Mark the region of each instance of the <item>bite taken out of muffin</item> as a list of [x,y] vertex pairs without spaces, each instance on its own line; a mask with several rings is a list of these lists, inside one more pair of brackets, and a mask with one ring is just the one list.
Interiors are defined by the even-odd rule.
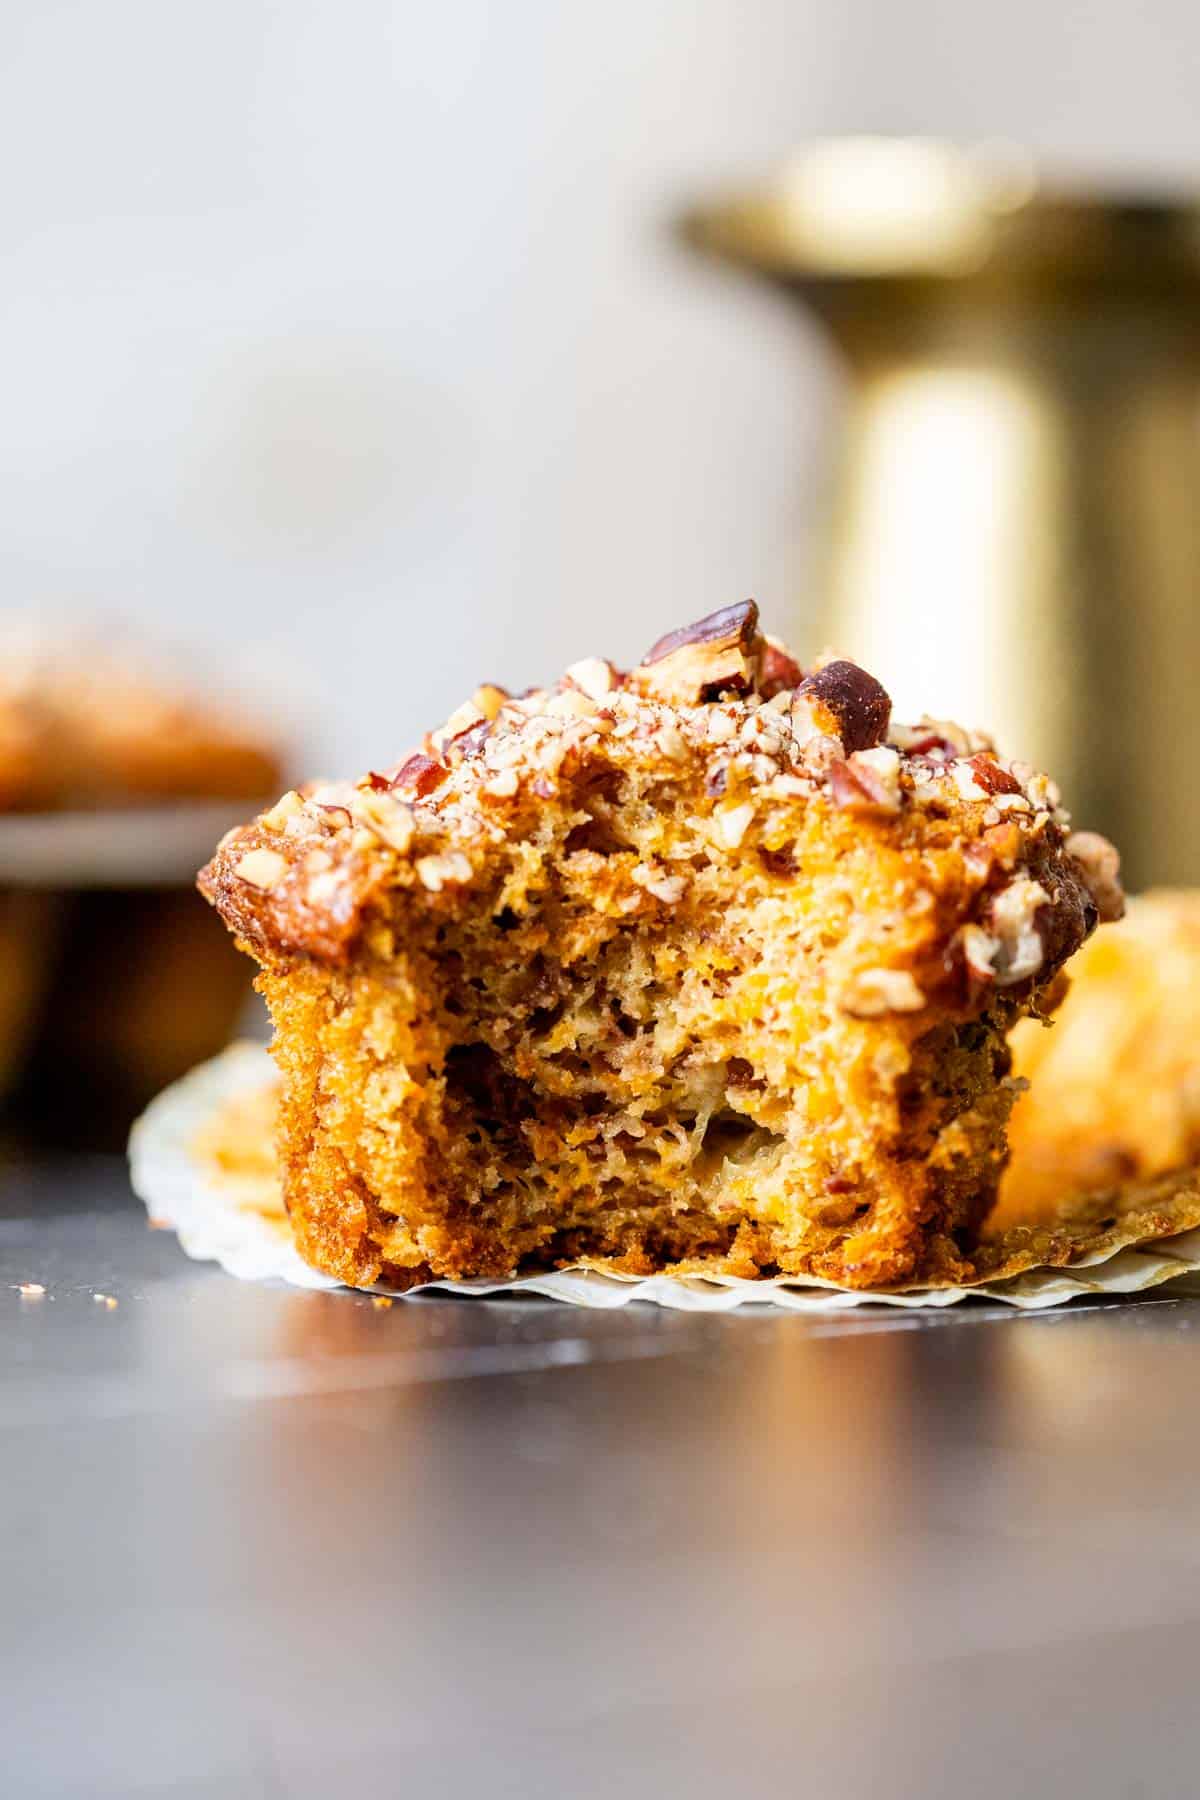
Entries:
[[1051,1007],[1064,961],[1122,904],[1114,851],[1089,833],[1072,836],[1052,780],[947,722],[894,723],[885,688],[852,662],[827,659],[805,669],[761,630],[751,601],[669,634],[629,673],[596,656],[573,664],[554,686],[515,696],[484,685],[410,756],[356,780],[304,787],[223,840],[200,885],[259,966],[283,1082],[277,1145],[297,1247],[317,1267],[355,1286],[509,1274],[587,1260],[618,1270],[812,1274],[858,1288],[957,1278],[997,1193],[1014,1093],[1008,1037],[1018,1019]]

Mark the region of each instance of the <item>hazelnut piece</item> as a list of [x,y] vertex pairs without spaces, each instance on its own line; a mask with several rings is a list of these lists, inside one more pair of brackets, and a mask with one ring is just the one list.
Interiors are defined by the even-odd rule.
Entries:
[[248,852],[240,858],[233,872],[241,880],[261,891],[270,891],[286,874],[289,866],[285,858],[277,852],[264,848],[259,848]]
[[1051,896],[1040,883],[1028,877],[1021,877],[1000,891],[992,902],[990,919],[991,933],[1000,943],[991,961],[999,987],[1014,986],[1038,972],[1045,962],[1045,946],[1042,934],[1037,928],[1037,915],[1041,908],[1051,905]]
[[884,742],[892,709],[889,695],[870,674],[847,660],[834,660],[806,677],[796,690],[792,705],[793,729],[803,742],[816,733],[838,737],[847,753],[869,749]]
[[754,600],[747,600],[667,634],[653,645],[632,678],[638,688],[653,698],[678,704],[696,704],[728,690],[750,690],[755,686],[763,643],[758,631],[758,609]]
[[357,819],[381,841],[399,854],[407,852],[413,840],[414,832],[413,814],[409,808],[392,794],[363,791],[358,797],[355,808]]
[[619,684],[619,678],[612,664],[603,658],[594,657],[583,659],[572,664],[565,671],[564,680],[596,702],[602,702]]
[[507,690],[497,684],[485,683],[476,689],[472,697],[472,702],[482,716],[489,721],[494,721],[505,703],[510,697]]
[[283,831],[289,820],[298,816],[304,810],[304,799],[296,790],[288,790],[274,806],[262,815],[260,822],[263,827],[270,831]]
[[899,785],[889,781],[885,773],[856,759],[834,762],[829,771],[829,782],[835,806],[841,810],[881,814],[896,814],[900,809]]
[[480,724],[488,722],[482,709],[472,700],[464,703],[452,713],[443,726],[431,734],[433,743],[440,754],[449,745],[467,734]]
[[1114,846],[1100,834],[1088,830],[1071,833],[1065,843],[1066,852],[1078,865],[1096,906],[1101,922],[1114,922],[1124,916],[1125,900],[1120,877],[1120,855]]

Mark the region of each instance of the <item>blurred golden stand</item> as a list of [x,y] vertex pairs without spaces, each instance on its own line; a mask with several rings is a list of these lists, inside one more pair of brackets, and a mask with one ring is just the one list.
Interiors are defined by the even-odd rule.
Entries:
[[831,643],[867,664],[889,685],[900,717],[928,711],[994,730],[1003,749],[1053,771],[1078,822],[1108,832],[1121,847],[1130,883],[1200,881],[1200,204],[1051,192],[1017,151],[969,151],[925,140],[847,139],[815,144],[765,185],[692,210],[681,222],[686,239],[704,252],[753,270],[808,305],[824,323],[853,378],[816,580],[816,643]]

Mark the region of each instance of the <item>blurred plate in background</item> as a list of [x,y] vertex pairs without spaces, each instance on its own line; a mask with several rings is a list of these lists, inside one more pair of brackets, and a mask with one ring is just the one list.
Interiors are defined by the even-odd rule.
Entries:
[[255,810],[254,802],[239,801],[0,817],[0,1102],[6,1128],[16,1139],[61,1147],[118,1148],[130,1123],[155,1092],[224,1045],[245,1007],[251,971],[195,888],[195,875],[225,831]]

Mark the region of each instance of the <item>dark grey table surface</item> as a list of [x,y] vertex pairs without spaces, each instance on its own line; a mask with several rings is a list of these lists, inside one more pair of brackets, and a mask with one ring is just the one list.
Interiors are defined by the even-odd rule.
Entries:
[[[981,1306],[931,1317],[586,1313],[545,1302],[427,1298],[378,1310],[368,1298],[247,1286],[185,1258],[170,1235],[148,1230],[115,1161],[9,1168],[0,1183],[0,1794],[24,1796],[602,1796],[830,1796],[1195,1795],[1200,1789],[1200,1445],[1193,1418],[1200,1379],[1200,1301],[1162,1299],[1023,1317]],[[42,1300],[20,1298],[26,1280],[46,1285]]]

